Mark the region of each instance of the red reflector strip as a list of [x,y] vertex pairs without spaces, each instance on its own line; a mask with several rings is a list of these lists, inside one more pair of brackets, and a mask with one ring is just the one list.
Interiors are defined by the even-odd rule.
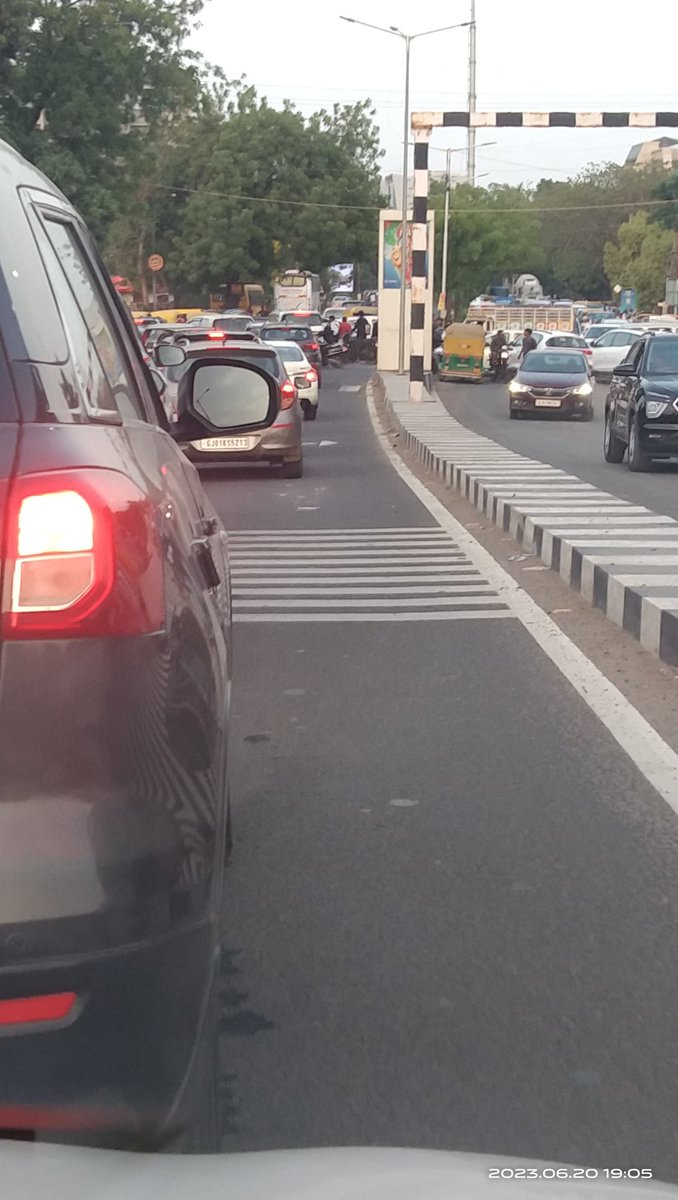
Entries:
[[70,1014],[77,1000],[76,994],[72,992],[60,993],[6,1000],[0,1000],[0,1026],[34,1023],[61,1020]]

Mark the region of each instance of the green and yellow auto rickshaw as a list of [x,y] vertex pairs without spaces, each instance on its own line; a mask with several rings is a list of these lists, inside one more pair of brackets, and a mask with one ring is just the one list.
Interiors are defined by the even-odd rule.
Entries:
[[481,324],[455,322],[446,327],[444,335],[438,374],[440,381],[455,380],[482,380],[485,345],[485,330]]

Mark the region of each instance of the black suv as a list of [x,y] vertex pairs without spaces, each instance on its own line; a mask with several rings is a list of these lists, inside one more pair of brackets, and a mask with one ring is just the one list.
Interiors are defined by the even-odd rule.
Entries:
[[[151,1145],[166,1139],[217,1149],[217,1007],[222,877],[228,843],[227,738],[231,651],[230,591],[225,534],[193,468],[171,435],[164,409],[132,323],[78,214],[48,180],[0,141],[0,852],[0,1129],[118,1144]],[[224,363],[194,363],[186,380],[187,394],[203,395],[202,416],[190,413],[188,437],[225,432],[219,422],[241,380],[239,432],[267,426],[275,419],[274,389],[256,365]],[[185,350],[164,345],[156,353],[164,364],[183,362]]]
[[614,369],[605,407],[604,454],[606,461],[620,464],[628,447],[628,465],[631,471],[649,470],[652,458],[666,458],[678,455],[678,335],[649,334],[642,337],[631,346],[625,359]]

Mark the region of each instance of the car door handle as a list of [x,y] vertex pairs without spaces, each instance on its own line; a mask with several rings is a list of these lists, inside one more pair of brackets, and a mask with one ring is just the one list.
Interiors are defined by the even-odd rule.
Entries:
[[192,548],[200,567],[206,589],[210,590],[220,587],[221,579],[214,561],[211,549],[207,538],[196,538],[192,543]]

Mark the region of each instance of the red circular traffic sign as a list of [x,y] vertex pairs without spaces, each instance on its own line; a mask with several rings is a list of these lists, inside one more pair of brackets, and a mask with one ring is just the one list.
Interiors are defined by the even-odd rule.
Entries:
[[151,254],[148,259],[148,266],[152,272],[160,271],[164,266],[164,258],[159,254]]

